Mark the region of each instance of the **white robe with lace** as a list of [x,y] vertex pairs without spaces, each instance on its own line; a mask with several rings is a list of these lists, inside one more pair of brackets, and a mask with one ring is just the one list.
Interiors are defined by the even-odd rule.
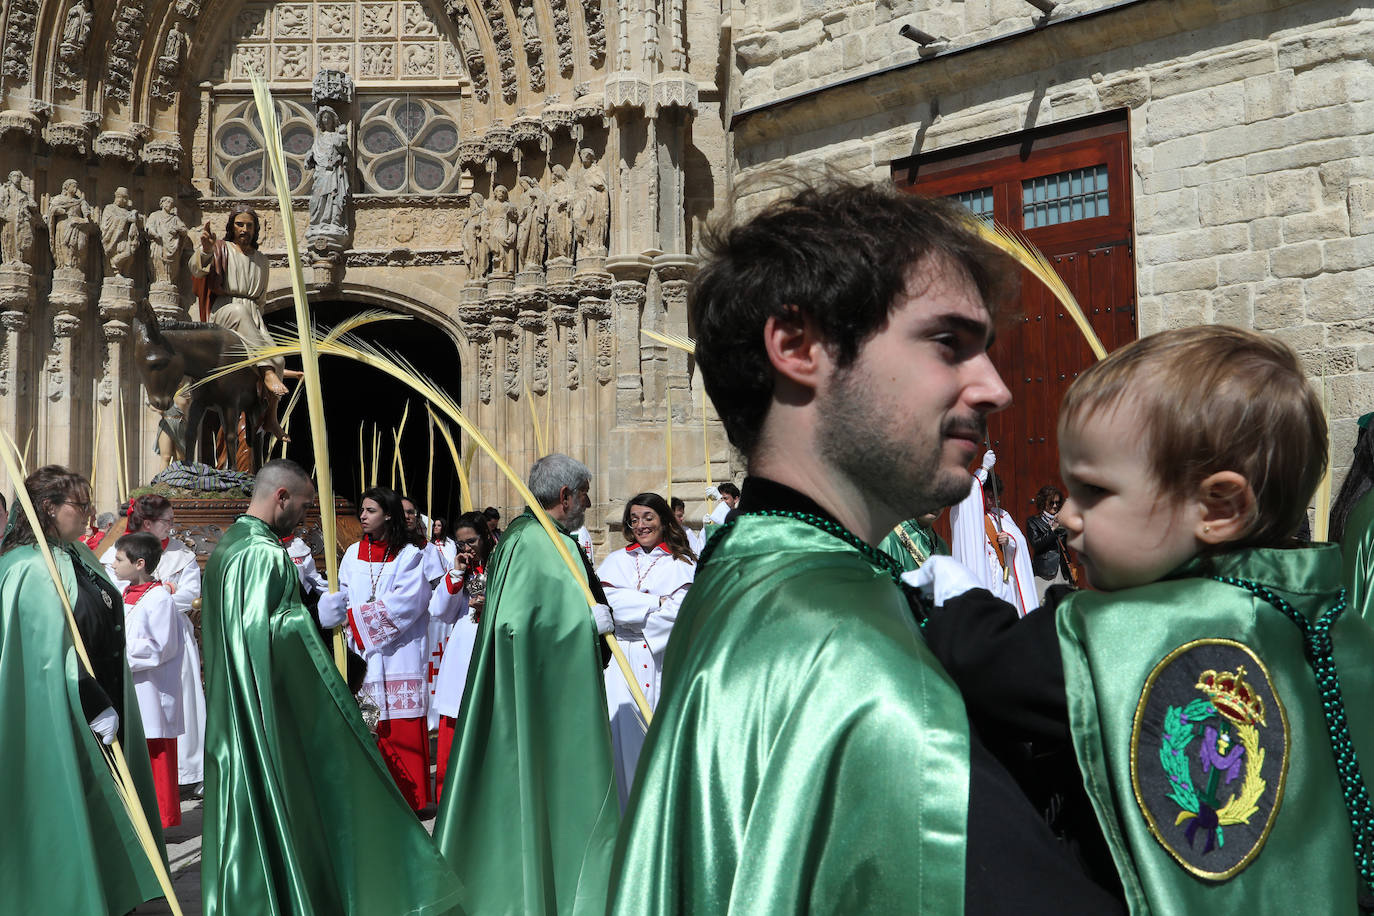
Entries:
[[1022,617],[1039,606],[1031,560],[1029,544],[1010,514],[1001,509],[999,518],[1001,528],[1012,540],[1004,549],[1009,573],[1004,582],[1004,572],[995,548],[987,536],[984,496],[982,482],[987,473],[980,468],[973,478],[968,496],[951,508],[951,555],[967,568],[977,582],[997,597],[1014,605]]

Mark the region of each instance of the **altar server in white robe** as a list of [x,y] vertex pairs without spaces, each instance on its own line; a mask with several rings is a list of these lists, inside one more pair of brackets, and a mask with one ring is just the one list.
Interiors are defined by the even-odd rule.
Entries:
[[184,731],[180,676],[183,645],[178,619],[182,617],[176,608],[171,594],[152,576],[162,553],[157,537],[144,531],[121,536],[114,546],[115,557],[113,566],[127,584],[123,589],[125,629],[125,653],[134,686],[152,768],[162,828],[180,825],[181,819],[177,772],[177,738]]
[[299,579],[308,598],[312,594],[317,596],[328,592],[328,581],[319,571],[309,545],[301,538],[294,535],[282,539],[282,543],[286,546],[288,554],[297,568]]
[[996,455],[989,449],[983,457],[982,466],[974,472],[969,494],[951,509],[951,555],[973,575],[976,582],[995,596],[1013,604],[1022,617],[1039,606],[1028,541],[1008,511],[995,507],[987,497],[986,483],[996,461]]
[[[448,523],[445,518],[436,517],[426,523],[429,536],[425,549],[423,563],[425,574],[435,592],[433,600],[440,600],[439,582],[453,567],[457,546],[448,533]],[[427,670],[429,693],[429,704],[427,724],[430,731],[437,730],[439,722],[439,715],[434,701],[438,677],[452,624],[436,616],[431,616],[428,634],[430,654]]]
[[436,800],[440,802],[457,718],[460,709],[485,600],[485,571],[487,560],[496,543],[482,513],[468,512],[455,519],[452,530],[456,551],[450,571],[435,589],[430,605],[431,617],[448,627],[449,631],[435,685],[433,712],[438,718],[436,785]]
[[685,519],[685,501],[675,496],[669,500],[670,507],[675,518],[683,528],[688,540],[689,545],[693,551],[699,555],[705,546],[706,540],[704,530],[698,530],[687,526]]
[[373,487],[363,492],[359,514],[364,538],[347,549],[339,567],[340,592],[346,592],[346,610],[338,620],[321,608],[320,623],[327,627],[346,623],[347,639],[368,664],[362,691],[379,709],[378,746],[400,790],[414,811],[429,805],[429,743],[426,723],[429,607],[432,589],[422,569],[423,551],[407,526],[400,496],[388,488]]
[[[201,674],[201,660],[195,636],[192,604],[201,596],[201,567],[193,550],[182,541],[171,536],[175,521],[172,503],[165,497],[154,493],[132,499],[125,533],[147,532],[158,538],[163,551],[153,574],[171,596],[178,614],[177,622],[183,648],[179,672],[184,729],[177,741],[179,784],[195,786],[198,795],[204,780],[203,756],[206,707]],[[116,586],[122,590],[129,584],[120,579],[114,568],[116,549],[111,545],[99,558]]]
[[[625,549],[613,551],[597,570],[615,621],[615,636],[639,680],[651,710],[657,705],[663,656],[680,606],[695,575],[697,558],[684,531],[662,497],[653,493],[641,493],[628,500],[623,516],[623,532],[629,544]],[[606,669],[605,680],[613,743],[613,761],[622,812],[628,799],[645,734],[637,707],[619,668],[613,664]]]

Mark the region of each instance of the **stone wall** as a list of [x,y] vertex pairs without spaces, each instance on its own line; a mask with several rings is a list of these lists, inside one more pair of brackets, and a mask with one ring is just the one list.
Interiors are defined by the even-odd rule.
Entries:
[[[733,38],[738,85],[734,140],[737,181],[781,164],[823,164],[883,181],[893,160],[1109,110],[1129,109],[1140,333],[1202,322],[1225,322],[1272,332],[1298,349],[1314,380],[1325,377],[1337,485],[1349,463],[1357,416],[1374,409],[1374,147],[1374,13],[1345,3],[1260,1],[1061,5],[1046,19],[1024,2],[934,3],[912,13],[899,5],[778,0],[736,13]],[[927,56],[895,33],[906,22],[950,39]]]

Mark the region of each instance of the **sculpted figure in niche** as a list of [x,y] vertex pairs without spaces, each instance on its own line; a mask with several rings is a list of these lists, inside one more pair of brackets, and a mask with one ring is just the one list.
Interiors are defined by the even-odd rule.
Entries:
[[115,190],[113,202],[102,209],[101,217],[101,239],[107,261],[116,274],[127,279],[132,276],[132,266],[142,246],[142,238],[140,226],[141,215],[132,207],[129,193],[126,188],[120,187]]
[[497,185],[493,190],[493,199],[487,205],[487,219],[486,224],[494,259],[493,274],[513,275],[516,269],[516,248],[519,217],[515,206],[509,200],[507,189],[502,185]]
[[163,51],[158,60],[158,68],[165,75],[171,77],[179,73],[187,45],[187,38],[185,33],[179,28],[179,24],[173,23],[172,27],[168,33],[165,41]]
[[520,18],[523,40],[526,45],[539,42],[539,36],[532,2],[519,5],[518,13]]
[[572,218],[575,190],[565,168],[561,165],[555,165],[552,170],[553,180],[548,194],[547,253],[550,260],[559,257],[571,258],[572,254],[573,231]]
[[536,270],[542,267],[547,233],[548,199],[534,178],[530,176],[522,176],[519,180],[522,190],[522,202],[519,213],[518,240],[518,261],[520,270]]
[[598,166],[592,150],[584,149],[579,154],[583,168],[573,214],[578,255],[598,257],[605,256],[610,207],[606,176]]
[[468,12],[465,7],[458,19],[460,39],[460,44],[464,52],[480,51],[480,46],[474,25]]
[[145,224],[150,250],[150,270],[152,281],[179,285],[182,251],[190,247],[189,229],[176,212],[174,198],[165,195],[159,201],[159,209],[148,217]]
[[487,273],[490,257],[490,250],[487,242],[485,224],[486,217],[484,196],[474,191],[470,196],[468,205],[469,215],[464,224],[462,232],[463,251],[469,280],[482,279]]
[[62,186],[62,193],[50,199],[46,220],[55,270],[74,269],[85,275],[89,267],[89,238],[96,228],[93,211],[80,189],[75,179],[67,179]]
[[9,173],[7,182],[0,188],[0,258],[6,264],[22,263],[33,266],[35,239],[35,227],[40,218],[38,206],[25,187],[23,174],[16,170]]
[[340,124],[337,113],[330,107],[321,107],[317,115],[317,132],[311,149],[306,155],[304,162],[305,168],[314,170],[309,208],[309,227],[314,228],[330,226],[346,229],[346,216],[350,195],[348,134],[346,126]]
[[70,66],[75,66],[85,51],[89,36],[92,14],[86,0],[77,0],[68,12],[64,25],[62,39],[59,49],[59,58]]

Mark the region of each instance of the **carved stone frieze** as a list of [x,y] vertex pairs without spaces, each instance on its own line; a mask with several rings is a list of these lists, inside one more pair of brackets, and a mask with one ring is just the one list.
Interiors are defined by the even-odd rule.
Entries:
[[547,151],[549,147],[549,137],[542,119],[538,117],[529,115],[523,115],[514,119],[511,128],[511,134],[515,145],[523,147],[536,146]]
[[580,330],[578,321],[574,320],[564,324],[566,384],[569,389],[574,390],[580,386]]
[[139,162],[139,142],[132,134],[119,131],[105,131],[98,136],[94,143],[94,154],[103,159],[112,159],[131,165]]
[[141,155],[144,162],[151,167],[169,172],[176,172],[180,170],[183,150],[179,138],[151,141],[144,145]]
[[14,110],[7,110],[0,113],[0,141],[5,140],[8,135],[14,134],[26,138],[32,138],[38,135],[41,128],[41,120],[37,115],[30,112]]
[[55,150],[67,151],[82,157],[86,156],[89,151],[89,128],[84,124],[66,121],[51,122],[46,130],[48,144]]
[[493,42],[496,46],[497,52],[502,97],[508,104],[516,99],[518,86],[516,74],[512,40],[505,18],[500,0],[481,0],[481,4],[490,28]]
[[609,383],[613,377],[614,361],[614,349],[611,322],[607,320],[597,321],[596,330],[596,372],[598,382],[605,384]]
[[31,77],[33,44],[35,39],[38,4],[37,0],[10,0],[4,43],[3,74],[15,84],[26,84]]
[[129,102],[134,70],[147,21],[142,0],[126,0],[116,15],[114,26],[114,37],[107,49],[107,63],[105,81],[105,93],[107,97],[122,102]]
[[632,72],[626,71],[617,71],[604,81],[604,113],[611,114],[622,111],[626,112],[643,110],[650,107],[653,96],[650,84],[646,79]]
[[543,333],[537,333],[534,339],[532,359],[532,367],[530,388],[534,394],[543,395],[548,392],[550,385],[550,343],[547,335]]
[[572,75],[574,64],[574,57],[572,39],[572,29],[566,0],[550,0],[550,6],[553,16],[557,58],[559,72],[564,76]]
[[676,108],[695,114],[698,109],[698,87],[695,80],[683,74],[670,73],[657,76],[652,86],[652,99],[649,114],[654,114],[659,110]]
[[490,328],[476,328],[471,333],[471,338],[477,343],[478,359],[477,373],[479,397],[482,403],[490,404],[493,395],[494,355],[493,337]]
[[496,121],[483,135],[488,156],[493,157],[509,157],[515,149],[515,141],[511,130]]
[[483,138],[469,138],[459,143],[458,156],[459,161],[462,166],[475,169],[483,164],[488,157],[487,141]]
[[589,61],[593,67],[599,68],[605,60],[606,37],[601,0],[583,0],[584,17]]

